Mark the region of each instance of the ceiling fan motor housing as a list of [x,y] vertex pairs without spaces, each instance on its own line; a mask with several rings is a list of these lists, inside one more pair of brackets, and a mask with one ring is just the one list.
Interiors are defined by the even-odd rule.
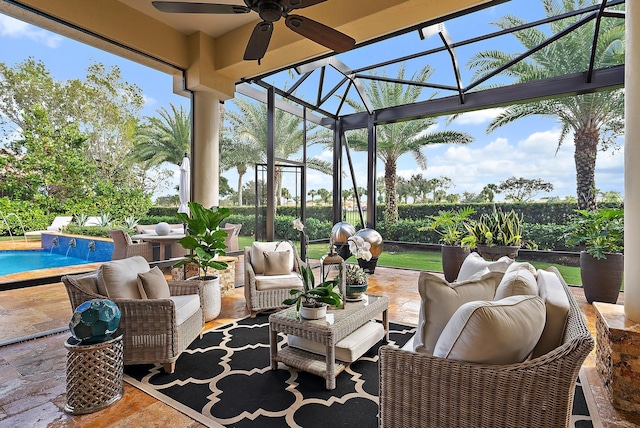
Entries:
[[288,12],[287,8],[283,6],[281,1],[277,0],[244,0],[248,7],[257,12],[262,19],[267,22],[275,22],[279,20],[284,14]]

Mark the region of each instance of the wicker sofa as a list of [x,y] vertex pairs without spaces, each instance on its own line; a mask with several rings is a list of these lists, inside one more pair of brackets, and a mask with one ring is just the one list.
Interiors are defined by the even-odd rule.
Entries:
[[577,303],[557,269],[551,267],[546,270],[557,275],[570,304],[560,345],[544,354],[517,364],[501,365],[486,365],[469,363],[396,348],[392,346],[382,346],[379,352],[380,398],[380,427],[492,427],[569,427],[575,385],[582,363],[594,346],[594,342],[586,325]]
[[[161,363],[166,373],[173,373],[176,361],[183,350],[196,338],[201,334],[204,327],[204,312],[202,307],[204,299],[202,283],[198,281],[168,281],[170,298],[121,298],[108,296],[109,292],[105,292],[103,282],[114,281],[116,276],[124,277],[124,281],[136,281],[137,273],[150,272],[148,263],[140,256],[106,263],[97,270],[88,273],[62,276],[63,281],[73,309],[88,300],[106,298],[115,302],[121,311],[120,328],[124,329],[124,365]],[[105,274],[110,268],[112,273],[115,268],[121,272]]]

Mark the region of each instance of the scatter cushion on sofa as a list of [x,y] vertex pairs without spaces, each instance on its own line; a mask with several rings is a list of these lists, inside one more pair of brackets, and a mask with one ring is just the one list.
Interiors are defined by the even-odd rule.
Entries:
[[537,275],[537,282],[539,290],[539,296],[544,301],[546,308],[546,319],[545,326],[540,339],[533,351],[532,358],[546,354],[562,344],[563,336],[570,308],[569,299],[565,291],[560,278],[555,273],[544,270],[538,270]]
[[163,273],[157,266],[155,266],[147,272],[138,273],[138,288],[142,298],[145,299],[166,299],[170,298],[170,291],[169,286]]
[[135,256],[128,258],[105,263],[98,269],[98,287],[104,287],[106,291],[106,295],[111,299],[119,298],[132,299],[141,299],[141,295],[138,288],[138,273],[149,272],[149,264],[142,256]]
[[418,285],[421,301],[417,330],[413,340],[414,346],[414,351],[431,355],[440,334],[451,317],[462,304],[477,300],[491,300],[495,294],[495,290],[503,274],[496,272],[490,272],[478,279],[474,280],[452,283],[448,283],[443,277],[426,272],[422,272],[419,278]]
[[292,245],[287,242],[254,242],[252,245],[250,254],[251,260],[251,265],[256,275],[260,275],[264,274],[265,269],[264,252],[285,251],[289,251],[288,272],[293,272],[294,260]]
[[513,259],[506,256],[504,256],[495,261],[488,261],[484,259],[476,252],[471,252],[462,263],[456,282],[462,282],[471,279],[475,279],[489,272],[495,272],[504,273],[511,263],[513,263]]
[[506,269],[505,273],[516,270],[522,268],[527,269],[537,280],[537,270],[534,266],[527,262],[519,262],[515,261]]
[[521,295],[509,297],[498,301],[475,301],[462,305],[450,319],[435,345],[434,356],[444,358],[474,363],[498,365],[514,364],[526,360],[539,340],[545,324],[545,305],[538,296]]
[[292,271],[289,266],[290,254],[289,250],[284,251],[267,251],[263,252],[264,260],[264,275],[268,276],[277,275],[289,275]]
[[508,268],[498,286],[493,300],[500,300],[506,297],[517,295],[538,295],[538,288],[536,279],[527,265],[530,263],[520,263]]

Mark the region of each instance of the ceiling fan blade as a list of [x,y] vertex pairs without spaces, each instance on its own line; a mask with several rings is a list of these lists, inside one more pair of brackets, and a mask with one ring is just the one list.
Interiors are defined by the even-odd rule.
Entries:
[[273,24],[269,22],[264,21],[257,24],[252,33],[246,48],[243,59],[246,60],[259,60],[263,58],[267,50],[273,30]]
[[222,4],[188,2],[167,1],[152,1],[152,5],[159,11],[170,13],[192,13],[215,14],[241,14],[250,12],[252,10],[245,6]]
[[285,21],[286,25],[292,30],[317,43],[327,47],[338,53],[347,51],[353,48],[355,44],[355,40],[349,36],[325,25],[311,19],[298,15],[288,15]]
[[299,9],[308,7],[320,3],[327,1],[325,0],[284,0],[284,6],[290,9]]

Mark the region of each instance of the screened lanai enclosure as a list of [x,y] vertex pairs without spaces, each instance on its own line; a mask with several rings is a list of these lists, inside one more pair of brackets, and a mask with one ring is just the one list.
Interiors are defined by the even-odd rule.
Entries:
[[[615,90],[624,86],[624,38],[625,2],[620,0],[598,2],[573,10],[562,9],[562,2],[545,1],[546,13],[529,21],[518,19],[519,12],[530,7],[530,1],[514,0],[489,2],[472,10],[454,14],[359,44],[351,51],[317,58],[278,71],[245,78],[235,87],[238,95],[267,103],[268,117],[266,179],[274,178],[276,169],[275,108],[302,118],[303,124],[314,124],[332,131],[332,223],[344,220],[343,191],[346,187],[358,194],[358,186],[366,189],[365,209],[359,204],[353,209],[363,214],[365,227],[376,228],[377,176],[385,174],[379,168],[381,158],[389,161],[389,147],[380,148],[382,134],[387,140],[393,127],[412,122],[453,116],[472,111]],[[276,197],[266,196],[265,217],[265,239],[275,239],[273,229]],[[360,162],[355,173],[351,154],[357,151],[366,153],[366,162]],[[300,183],[306,184],[306,168],[300,172]],[[275,191],[274,184],[267,184],[266,193]],[[469,34],[468,38],[460,39],[457,34]],[[305,222],[305,210],[300,210],[301,217]],[[502,52],[496,55],[497,46]],[[305,156],[307,144],[303,143]]]

